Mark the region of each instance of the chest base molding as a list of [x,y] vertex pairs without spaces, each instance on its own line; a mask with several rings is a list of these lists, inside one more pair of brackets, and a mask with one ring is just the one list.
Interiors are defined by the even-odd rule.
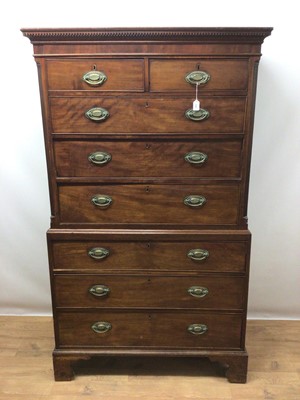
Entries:
[[[224,376],[227,378],[230,383],[246,383],[247,379],[248,355],[247,351],[214,351],[192,350],[149,350],[145,349],[137,351],[138,350],[129,350],[107,349],[106,350],[73,351],[68,351],[54,350],[53,355],[53,362],[56,381],[69,381],[74,379],[74,375],[79,364],[87,362],[94,358],[111,356],[116,357],[135,357],[139,356],[148,357],[178,357],[187,357],[208,358],[211,362],[219,364],[223,369]],[[101,371],[98,372],[100,375]]]

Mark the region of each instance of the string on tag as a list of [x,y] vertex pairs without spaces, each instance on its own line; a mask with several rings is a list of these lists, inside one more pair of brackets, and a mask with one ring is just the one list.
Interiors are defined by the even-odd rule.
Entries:
[[193,111],[199,111],[200,109],[200,101],[198,99],[198,87],[199,83],[197,83],[196,86],[196,98],[193,103]]

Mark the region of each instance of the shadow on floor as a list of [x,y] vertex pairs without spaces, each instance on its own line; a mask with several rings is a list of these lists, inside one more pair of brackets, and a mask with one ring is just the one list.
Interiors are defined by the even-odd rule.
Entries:
[[133,376],[137,375],[160,376],[200,376],[223,377],[225,376],[224,368],[221,367],[219,363],[211,361],[205,358],[181,357],[174,358],[170,357],[166,358],[158,357],[131,357],[93,357],[87,361],[80,361],[74,368],[76,375],[126,375]]

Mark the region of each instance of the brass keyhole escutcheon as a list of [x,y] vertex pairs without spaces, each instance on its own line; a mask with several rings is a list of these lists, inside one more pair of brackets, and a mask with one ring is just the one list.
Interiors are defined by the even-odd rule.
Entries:
[[150,187],[148,186],[147,185],[145,189],[146,193],[149,193],[150,191]]

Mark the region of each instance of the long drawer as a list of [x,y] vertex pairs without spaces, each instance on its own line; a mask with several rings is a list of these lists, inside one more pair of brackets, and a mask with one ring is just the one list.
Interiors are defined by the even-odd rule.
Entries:
[[196,72],[196,76],[201,71],[207,73],[210,78],[206,83],[200,85],[199,90],[200,95],[207,90],[243,90],[247,89],[248,81],[248,60],[228,60],[196,59],[171,59],[167,60],[157,59],[152,59],[150,62],[150,91],[157,92],[188,91],[195,92],[195,85],[188,83],[185,78],[192,72]]
[[[49,90],[82,90],[84,91],[91,90],[99,92],[114,91],[144,91],[144,59],[96,59],[90,58],[82,60],[70,60],[66,59],[60,60],[56,59],[47,61],[48,86]],[[90,72],[90,76],[84,81],[84,76]]]
[[52,239],[52,234],[48,233],[50,251],[51,255],[51,269],[55,271],[103,271],[107,272],[115,270],[156,270],[210,272],[229,272],[242,273],[246,271],[249,248],[249,240],[233,241],[208,241],[187,239],[180,241],[166,241],[163,236],[159,238],[152,237],[144,241],[134,239],[124,232],[125,241],[115,240],[107,240],[103,234],[98,240],[75,240],[74,235],[72,239],[66,240],[66,238]]
[[59,185],[60,223],[125,224],[166,224],[199,225],[233,225],[237,224],[239,200],[239,185],[235,184],[217,185],[153,185],[130,184],[126,185]]
[[215,276],[200,275],[196,277],[148,276],[106,275],[55,275],[54,285],[55,289],[55,303],[57,307],[76,307],[137,308],[189,308],[212,309],[244,309],[244,295],[246,284],[245,277]]
[[71,347],[131,347],[144,347],[187,348],[241,349],[241,334],[243,318],[240,314],[229,314],[219,313],[209,314],[198,312],[184,312],[173,313],[169,312],[155,313],[130,312],[125,310],[121,312],[100,311],[94,312],[61,312],[57,313],[58,348]]
[[242,142],[240,138],[230,140],[213,140],[173,141],[161,140],[157,141],[149,140],[125,141],[84,141],[80,140],[64,141],[54,141],[54,150],[57,175],[63,177],[67,176],[82,177],[166,177],[225,177],[236,178],[240,176]]
[[[185,114],[192,106],[193,97],[132,97],[128,98],[124,96],[112,97],[100,97],[78,98],[70,97],[54,97],[50,99],[52,128],[52,133],[184,133],[243,133],[244,127],[246,97],[203,97],[201,107],[209,112],[206,119],[195,121],[187,118]],[[91,113],[93,117],[101,120],[95,121],[85,115]]]

